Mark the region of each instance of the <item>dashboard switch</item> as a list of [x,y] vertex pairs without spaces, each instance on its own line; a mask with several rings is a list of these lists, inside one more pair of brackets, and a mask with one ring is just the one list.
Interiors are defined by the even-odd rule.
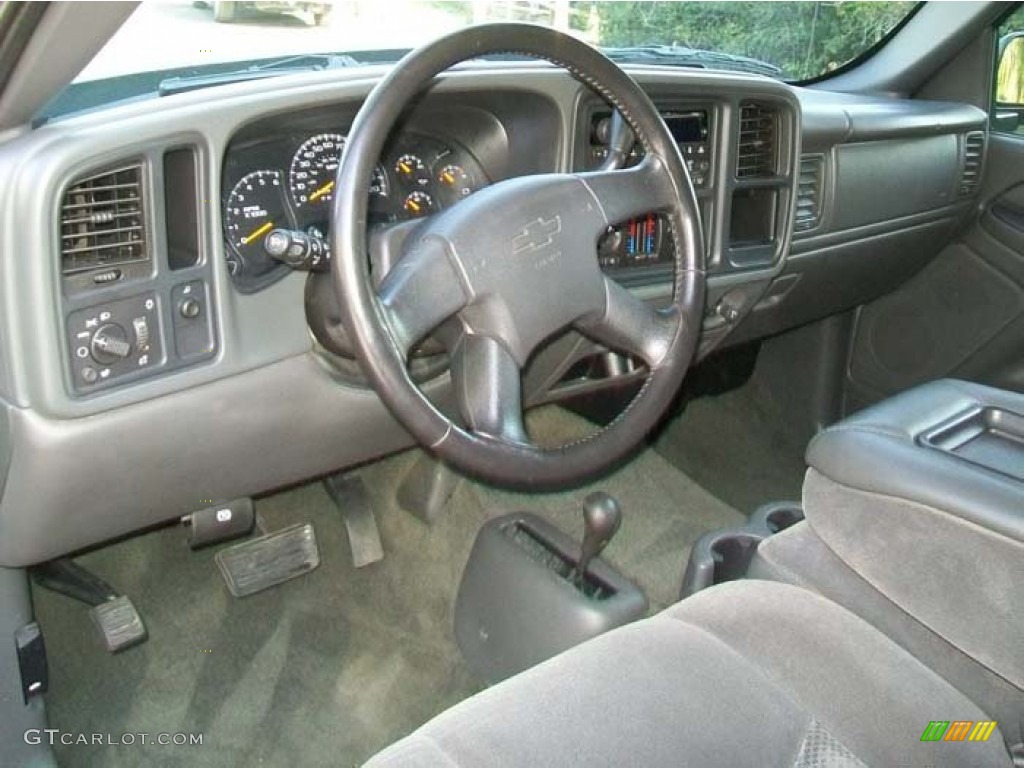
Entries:
[[173,328],[175,339],[175,351],[180,359],[189,360],[207,358],[215,353],[215,344],[212,321],[214,313],[211,309],[208,287],[204,280],[198,279],[174,286],[171,291],[171,302],[175,310],[173,314]]
[[150,337],[149,326],[146,317],[138,317],[133,319],[133,325],[137,347],[142,351],[147,351],[149,347],[149,335]]
[[113,363],[128,357],[131,353],[132,347],[124,328],[114,323],[107,323],[97,329],[91,340],[91,352],[93,357],[98,363],[105,364]]
[[153,292],[147,292],[97,305],[75,309],[67,314],[67,333],[71,364],[71,380],[76,390],[83,393],[114,385],[162,369],[166,363],[157,298]]
[[182,316],[187,319],[197,318],[201,311],[201,306],[198,300],[194,298],[187,298],[182,301],[179,307],[179,310]]

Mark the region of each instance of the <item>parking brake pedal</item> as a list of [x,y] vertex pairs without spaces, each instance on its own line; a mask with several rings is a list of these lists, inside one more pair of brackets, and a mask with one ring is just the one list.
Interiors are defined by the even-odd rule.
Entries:
[[242,597],[258,592],[309,572],[319,565],[320,559],[313,526],[307,523],[294,525],[218,551],[215,560],[232,595]]
[[69,559],[59,559],[36,567],[32,570],[36,582],[41,586],[92,606],[91,614],[106,649],[111,653],[115,653],[147,640],[148,634],[140,615],[129,598],[119,593],[107,582]]

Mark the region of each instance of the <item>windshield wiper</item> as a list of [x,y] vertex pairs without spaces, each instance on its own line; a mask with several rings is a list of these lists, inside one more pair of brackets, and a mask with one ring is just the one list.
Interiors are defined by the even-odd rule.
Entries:
[[185,76],[168,77],[160,81],[157,90],[160,97],[214,86],[278,76],[287,74],[358,66],[362,63],[349,54],[311,54],[290,56],[256,64],[241,69]]
[[765,75],[780,79],[783,73],[781,68],[766,62],[748,57],[738,55],[671,45],[653,45],[602,48],[603,53],[614,61],[621,63],[650,64],[730,70]]

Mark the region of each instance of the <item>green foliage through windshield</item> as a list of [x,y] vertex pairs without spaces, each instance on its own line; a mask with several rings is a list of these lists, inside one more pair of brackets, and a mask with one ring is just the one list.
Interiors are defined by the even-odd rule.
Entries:
[[163,87],[165,83],[222,77],[207,84],[230,82],[233,74],[254,65],[278,74],[341,60],[351,66],[394,62],[409,49],[470,24],[504,21],[530,22],[558,29],[607,50],[618,63],[648,63],[756,72],[797,82],[829,73],[872,48],[917,7],[910,2],[598,2],[591,0],[354,0],[284,2],[256,0],[144,0],[69,86],[42,111],[40,120],[147,94],[177,92]]
[[567,25],[570,31],[601,47],[651,45],[684,47],[744,56],[770,63],[781,70],[783,79],[799,81],[821,76],[853,60],[884,38],[917,4],[912,2],[711,2],[480,2],[436,2],[434,6],[462,14],[466,23],[504,17],[510,20],[527,20],[554,26]]
[[803,80],[819,76],[835,69],[855,58],[878,42],[907,15],[915,3],[849,2],[615,2],[598,4],[601,20],[601,44],[607,46],[634,45],[653,41],[742,55],[768,62],[780,68],[786,80]]

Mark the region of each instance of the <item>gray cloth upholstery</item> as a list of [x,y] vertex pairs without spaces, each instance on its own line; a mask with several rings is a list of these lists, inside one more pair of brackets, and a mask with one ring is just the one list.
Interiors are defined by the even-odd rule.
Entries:
[[739,581],[708,589],[650,619],[607,633],[461,703],[369,761],[372,768],[439,766],[791,766],[922,765],[945,766],[1008,766],[1010,762],[998,728],[986,743],[920,742],[921,735],[930,720],[989,720],[978,707],[886,637],[846,610],[802,588],[763,581]]
[[833,551],[857,573],[897,605],[940,636],[1018,688],[1024,688],[1024,543],[977,525],[943,509],[892,496],[866,492],[838,484],[813,469],[807,472],[804,488],[804,508],[809,525]]
[[816,534],[805,520],[760,543],[747,571],[747,578],[779,581],[810,589],[849,610],[878,629],[959,690],[999,723],[1009,744],[1024,743],[1024,692],[973,659],[900,608],[843,562]]

